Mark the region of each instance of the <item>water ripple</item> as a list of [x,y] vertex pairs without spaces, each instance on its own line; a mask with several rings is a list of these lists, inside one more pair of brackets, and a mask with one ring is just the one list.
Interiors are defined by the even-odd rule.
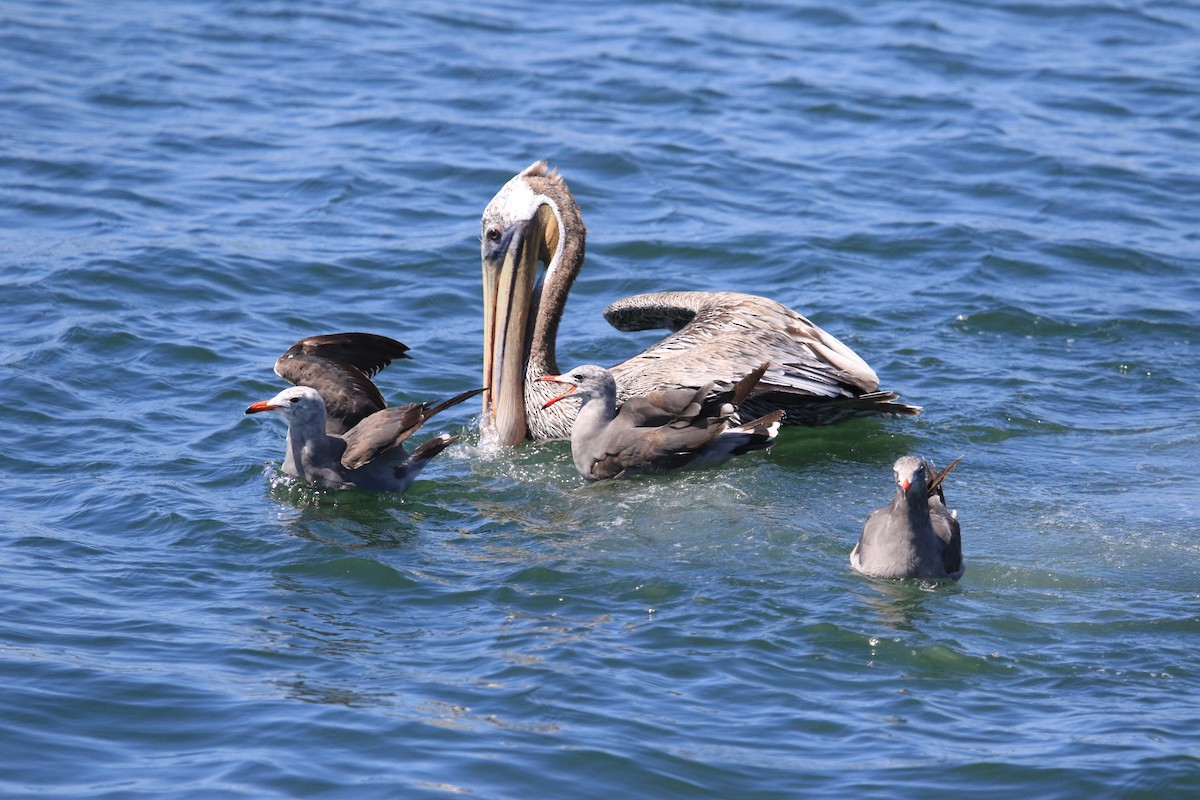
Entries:
[[[1197,562],[1193,381],[1200,305],[1192,199],[1200,191],[1195,8],[1179,2],[966,4],[955,0],[873,7],[614,3],[580,20],[517,2],[398,11],[386,3],[116,5],[17,2],[0,25],[0,218],[5,285],[0,341],[0,480],[7,492],[0,603],[0,793],[223,795],[772,797],[917,794],[1160,797],[1194,790]],[[563,170],[589,225],[588,256],[560,331],[563,361],[618,362],[654,339],[611,331],[600,310],[621,295],[665,289],[741,289],[780,298],[856,348],[923,416],[797,432],[723,470],[588,486],[575,474],[564,442],[501,450],[480,444],[476,404],[446,412],[436,429],[466,433],[403,497],[317,490],[282,475],[283,425],[244,417],[245,406],[281,388],[271,363],[295,339],[318,332],[371,329],[406,341],[415,357],[377,376],[386,397],[400,403],[448,396],[480,381],[479,211],[514,171],[541,157]],[[868,512],[892,494],[891,462],[905,452],[963,460],[946,490],[963,523],[968,573],[955,587],[869,581],[851,572],[847,558]]]

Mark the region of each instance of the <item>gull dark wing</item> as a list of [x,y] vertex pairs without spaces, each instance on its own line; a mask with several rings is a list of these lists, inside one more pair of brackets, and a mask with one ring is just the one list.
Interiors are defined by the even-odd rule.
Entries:
[[622,420],[631,428],[653,428],[676,422],[682,418],[691,419],[700,414],[706,397],[713,387],[710,383],[698,389],[681,389],[653,391],[643,396],[631,397],[620,406],[617,419]]
[[346,442],[346,449],[340,462],[348,469],[357,469],[404,442],[430,418],[447,409],[481,393],[483,388],[469,390],[431,407],[428,403],[413,404],[384,409],[368,417],[343,435]]
[[619,414],[627,417],[634,427],[652,427],[676,423],[687,425],[699,424],[707,428],[717,420],[730,418],[750,395],[770,365],[763,363],[728,388],[717,390],[715,382],[710,382],[697,389],[673,389],[653,391],[644,396],[630,398],[621,406]]
[[949,575],[953,577],[961,575],[963,568],[963,561],[960,523],[945,507],[937,497],[931,497],[930,502],[930,518],[932,527],[935,533],[945,543],[945,547],[941,554],[945,571]]
[[305,338],[295,343],[276,361],[275,372],[290,383],[316,389],[326,404],[328,416],[327,431],[332,434],[342,434],[359,424],[362,420],[386,407],[386,402],[370,378],[395,359],[407,357],[408,347],[398,341],[379,335],[363,333],[340,333]]
[[958,464],[962,459],[962,455],[951,462],[939,473],[931,460],[926,459],[928,466],[928,471],[931,477],[928,488],[928,495],[931,499],[936,496],[944,506],[945,500],[942,484],[947,476]]
[[282,358],[302,353],[318,356],[338,363],[355,367],[368,377],[372,377],[394,360],[412,358],[406,354],[411,349],[398,341],[382,335],[358,332],[347,332],[308,337],[293,344]]

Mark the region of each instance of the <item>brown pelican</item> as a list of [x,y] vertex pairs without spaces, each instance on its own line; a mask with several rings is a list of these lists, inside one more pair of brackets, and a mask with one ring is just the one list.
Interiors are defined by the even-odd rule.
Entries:
[[[767,373],[742,411],[752,417],[783,408],[789,424],[827,424],[866,414],[919,414],[920,408],[899,403],[894,392],[880,391],[877,375],[855,352],[804,317],[772,300],[731,292],[663,292],[624,298],[605,309],[605,318],[620,330],[668,329],[674,333],[633,358],[611,368],[621,399],[663,389],[696,388],[711,378],[730,385],[762,362],[771,362]],[[484,306],[484,427],[500,444],[514,444],[524,439],[569,439],[575,404],[545,405],[553,389],[538,376],[557,373],[555,342],[567,296],[584,260],[585,230],[578,208],[562,177],[538,161],[505,183],[483,212],[481,245]],[[538,262],[547,266],[539,278]]]
[[956,513],[947,510],[942,486],[946,476],[958,463],[958,458],[939,474],[931,462],[914,456],[903,456],[893,464],[896,489],[892,502],[870,512],[858,542],[850,553],[850,564],[854,570],[873,577],[892,578],[959,579],[964,573],[960,527]]
[[675,468],[710,466],[737,455],[769,447],[777,435],[784,412],[780,410],[740,426],[731,419],[769,367],[764,363],[729,389],[717,390],[711,381],[699,389],[664,390],[630,398],[618,407],[616,385],[610,371],[595,365],[578,366],[560,375],[543,375],[539,380],[567,386],[565,391],[544,404],[549,407],[567,398],[579,398],[580,406],[571,429],[572,454],[576,468],[585,479],[598,480],[636,473],[664,472]]
[[371,377],[395,358],[406,358],[407,346],[386,337],[355,332],[305,338],[294,345],[276,361],[275,372],[294,385],[269,400],[252,403],[244,413],[278,412],[289,422],[283,472],[327,488],[405,491],[429,461],[459,438],[444,433],[422,444],[409,454],[401,444],[434,415],[482,392],[483,388],[466,392],[432,407],[423,403],[388,408]]

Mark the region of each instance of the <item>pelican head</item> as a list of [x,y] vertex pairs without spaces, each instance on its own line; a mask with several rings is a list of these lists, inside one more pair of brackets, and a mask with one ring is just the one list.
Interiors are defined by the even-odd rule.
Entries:
[[[526,384],[547,372],[556,372],[554,342],[566,295],[583,259],[583,226],[578,211],[563,180],[543,162],[536,162],[507,182],[488,204],[482,215],[481,248],[484,309],[484,430],[503,446],[517,444],[529,435]],[[538,278],[539,263],[547,265],[545,274]]]

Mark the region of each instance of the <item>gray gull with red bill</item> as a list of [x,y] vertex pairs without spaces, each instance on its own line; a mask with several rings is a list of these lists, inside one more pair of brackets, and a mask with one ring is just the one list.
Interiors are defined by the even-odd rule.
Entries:
[[769,366],[765,363],[728,388],[718,390],[712,381],[696,389],[661,390],[630,398],[617,406],[617,386],[610,371],[595,365],[579,366],[560,375],[544,375],[538,380],[568,386],[565,392],[544,402],[547,407],[568,398],[578,398],[581,404],[572,425],[570,437],[575,467],[586,480],[599,480],[634,473],[661,472],[682,467],[710,466],[737,455],[771,446],[785,413],[780,409],[739,426],[734,420],[738,407],[751,393]]
[[443,434],[421,444],[411,454],[402,446],[429,418],[484,391],[475,388],[436,405],[421,403],[389,408],[370,378],[395,358],[407,358],[407,346],[387,337],[360,333],[342,333],[307,338],[298,342],[276,361],[275,372],[295,385],[266,400],[248,406],[246,415],[268,411],[279,413],[289,422],[283,472],[326,488],[405,492],[426,464],[460,437]]
[[894,463],[896,489],[892,502],[870,512],[858,542],[850,554],[850,564],[854,570],[872,577],[889,578],[959,579],[964,573],[960,528],[956,512],[947,510],[942,485],[947,475],[958,463],[958,458],[939,473],[931,461],[913,456],[903,456]]

